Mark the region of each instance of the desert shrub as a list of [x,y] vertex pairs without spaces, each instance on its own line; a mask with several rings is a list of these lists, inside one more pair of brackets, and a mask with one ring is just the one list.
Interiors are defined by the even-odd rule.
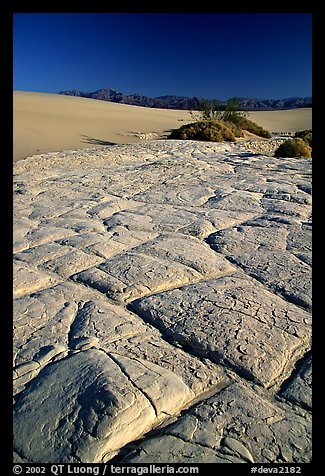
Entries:
[[265,138],[271,138],[271,134],[260,126],[247,118],[247,112],[239,110],[239,102],[237,98],[227,99],[226,106],[221,106],[220,101],[212,100],[201,100],[201,111],[196,115],[191,111],[192,118],[195,122],[185,125],[171,133],[169,139],[187,139],[207,141],[235,141],[237,137],[244,137],[243,131],[246,130],[259,136]]
[[295,133],[295,137],[296,137],[303,139],[311,148],[312,146],[312,130],[302,130],[304,131],[299,131]]
[[247,131],[264,138],[271,138],[272,136],[270,132],[266,130],[265,129],[254,122],[244,117],[234,115],[229,117],[229,120],[234,123],[237,127],[238,128],[242,130],[247,130]]
[[177,129],[172,132],[169,137],[171,139],[197,140],[206,141],[213,141],[217,142],[228,141],[235,141],[235,135],[222,121],[218,121],[214,119],[198,121],[194,123],[184,125]]
[[246,118],[248,114],[247,111],[240,110],[239,101],[237,97],[235,97],[227,100],[225,110],[222,115],[221,119],[227,122],[231,122],[235,123]]
[[310,158],[312,150],[310,146],[301,138],[297,137],[297,138],[287,140],[284,142],[275,150],[274,155],[276,157],[303,157]]
[[221,100],[212,99],[208,100],[204,99],[200,99],[200,110],[195,113],[191,110],[190,113],[193,119],[197,121],[215,119],[221,121],[227,122],[234,118],[246,117],[248,113],[239,109],[239,101],[237,97],[235,97],[227,100],[226,104],[222,104]]
[[232,131],[235,137],[243,137],[244,135],[243,130],[238,127],[234,122],[228,121],[223,121],[226,126]]
[[212,119],[221,120],[222,118],[223,113],[221,108],[220,107],[220,102],[216,100],[203,100],[205,99],[201,100],[201,116],[200,120],[208,120]]
[[243,123],[242,124],[242,128],[249,132],[256,135],[260,137],[264,137],[266,139],[271,139],[272,135],[270,132],[265,129],[249,119],[244,119]]

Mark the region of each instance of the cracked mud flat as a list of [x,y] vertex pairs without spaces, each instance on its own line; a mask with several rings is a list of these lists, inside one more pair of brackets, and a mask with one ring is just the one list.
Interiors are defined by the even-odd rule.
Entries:
[[54,463],[77,462],[182,463],[311,462],[311,159],[277,159],[248,151],[237,144],[224,144],[160,140],[104,148],[60,152],[31,157],[14,165],[14,462]]

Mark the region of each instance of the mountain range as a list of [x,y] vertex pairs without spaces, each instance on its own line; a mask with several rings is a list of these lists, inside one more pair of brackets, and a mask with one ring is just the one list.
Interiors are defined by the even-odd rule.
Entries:
[[[57,94],[89,98],[124,104],[156,108],[189,110],[200,110],[204,98],[169,95],[155,97],[151,97],[139,94],[126,94],[110,88],[106,88],[91,92],[84,92],[77,89],[62,91]],[[238,99],[240,109],[252,111],[263,110],[277,110],[292,109],[304,107],[312,107],[312,97],[290,97],[292,98],[277,99],[236,98]],[[226,101],[216,100],[221,107],[226,105]]]

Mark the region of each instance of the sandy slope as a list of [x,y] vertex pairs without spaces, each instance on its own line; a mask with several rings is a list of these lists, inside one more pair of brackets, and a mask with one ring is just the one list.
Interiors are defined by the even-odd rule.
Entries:
[[270,131],[281,131],[294,132],[299,130],[310,129],[312,128],[312,108],[301,108],[297,109],[278,111],[258,111],[249,113],[249,118],[253,121]]
[[[36,154],[69,149],[85,148],[112,143],[127,143],[142,140],[136,133],[156,133],[160,137],[168,133],[170,129],[180,127],[183,123],[190,122],[191,117],[188,111],[157,109],[119,104],[83,98],[64,96],[54,94],[14,91],[13,97],[14,127],[14,161]],[[301,109],[297,110],[273,112],[257,112],[251,113],[251,119],[268,129],[274,131],[294,131],[311,127],[311,109]]]

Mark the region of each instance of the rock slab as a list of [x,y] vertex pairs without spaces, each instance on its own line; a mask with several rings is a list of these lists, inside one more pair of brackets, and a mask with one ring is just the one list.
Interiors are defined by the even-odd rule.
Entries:
[[278,159],[250,151],[237,144],[184,141],[151,140],[133,144],[45,154],[14,163],[14,342],[13,347],[14,415],[14,461],[38,463],[158,462],[193,463],[309,462],[311,458],[311,219],[311,160],[294,158]]

